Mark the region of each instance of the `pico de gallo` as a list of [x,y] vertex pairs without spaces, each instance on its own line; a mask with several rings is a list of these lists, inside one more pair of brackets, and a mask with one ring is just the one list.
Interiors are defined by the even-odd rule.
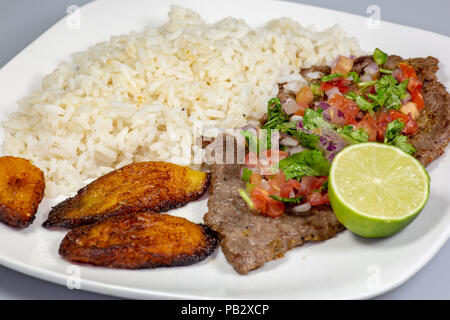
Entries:
[[422,84],[412,66],[402,62],[393,70],[382,68],[388,57],[386,53],[377,48],[373,54],[373,62],[369,64],[360,72],[353,71],[354,58],[339,56],[331,66],[330,73],[325,74],[314,72],[314,80],[307,81],[302,77],[284,84],[279,88],[285,92],[268,101],[267,119],[260,129],[248,126],[241,131],[246,140],[247,148],[245,166],[242,171],[242,180],[246,182],[246,187],[239,190],[240,194],[250,208],[256,212],[275,218],[287,213],[296,214],[307,211],[316,206],[329,204],[327,188],[328,175],[331,162],[338,152],[348,145],[370,141],[391,144],[412,155],[416,151],[407,139],[419,129],[416,120],[425,105],[421,90]]

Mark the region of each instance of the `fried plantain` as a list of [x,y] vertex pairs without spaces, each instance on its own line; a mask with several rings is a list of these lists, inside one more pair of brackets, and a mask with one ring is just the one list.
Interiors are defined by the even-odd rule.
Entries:
[[0,157],[0,221],[11,226],[21,228],[26,228],[34,221],[36,212],[41,201],[44,195],[45,184],[44,175],[42,171],[31,163],[29,160],[17,157],[8,156]]
[[69,261],[113,268],[135,269],[180,266],[189,265],[204,260],[214,251],[218,242],[214,233],[204,225],[194,223],[184,218],[145,211],[123,214],[107,218],[100,222],[75,228],[68,233],[62,241],[59,250],[59,254]]
[[165,162],[141,162],[131,164],[111,172],[99,178],[80,190],[74,197],[67,199],[51,209],[47,221],[43,222],[44,227],[56,226],[68,228],[73,228],[81,225],[90,224],[120,213],[135,212],[145,210],[160,212],[169,210],[183,205],[190,201],[198,199],[207,189],[209,185],[209,174],[193,170],[189,168]]

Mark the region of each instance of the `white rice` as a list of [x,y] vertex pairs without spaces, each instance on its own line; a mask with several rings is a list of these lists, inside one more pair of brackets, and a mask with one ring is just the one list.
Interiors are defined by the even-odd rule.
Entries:
[[277,81],[295,78],[300,68],[318,64],[328,64],[338,55],[360,54],[360,50],[356,39],[348,38],[337,25],[319,33],[313,28],[304,28],[298,23],[286,18],[271,21],[261,27],[252,29],[241,19],[227,18],[213,24],[206,24],[197,13],[180,7],[172,7],[168,22],[160,28],[147,28],[143,32],[111,37],[110,41],[96,44],[85,52],[73,54],[71,62],[61,63],[54,72],[43,79],[41,88],[19,102],[19,108],[3,124],[5,130],[4,153],[27,158],[43,170],[46,178],[46,195],[51,197],[76,191],[88,180],[135,161],[158,160],[184,164],[189,163],[195,126],[199,123],[210,126],[233,128],[256,122],[265,114],[268,100],[277,94]]

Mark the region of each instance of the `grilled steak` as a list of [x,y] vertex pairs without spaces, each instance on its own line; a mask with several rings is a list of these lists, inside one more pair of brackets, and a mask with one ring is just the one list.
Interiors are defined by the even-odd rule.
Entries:
[[218,233],[223,252],[228,261],[238,273],[245,274],[261,266],[266,262],[283,256],[285,252],[308,241],[318,241],[327,239],[332,237],[344,229],[335,216],[330,206],[319,206],[299,216],[284,215],[275,219],[251,212],[237,190],[245,186],[240,177],[241,164],[212,164],[211,169],[211,179],[210,196],[208,202],[209,211],[204,217],[205,224]]

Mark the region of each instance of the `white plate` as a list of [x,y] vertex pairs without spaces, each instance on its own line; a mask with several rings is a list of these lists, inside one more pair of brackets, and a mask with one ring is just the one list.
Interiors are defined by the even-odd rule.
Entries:
[[[19,231],[0,224],[0,263],[15,270],[46,280],[69,286],[80,284],[81,289],[119,296],[138,298],[226,298],[311,299],[320,298],[347,299],[366,298],[383,293],[403,283],[428,262],[448,238],[450,233],[449,183],[448,153],[427,168],[432,180],[430,200],[420,216],[409,226],[394,237],[380,240],[369,240],[360,238],[347,231],[328,241],[297,248],[287,253],[285,258],[268,263],[262,268],[244,276],[235,273],[219,249],[204,262],[191,266],[165,269],[130,271],[70,265],[58,256],[58,247],[65,231],[50,231],[40,227],[52,203],[46,198],[41,205],[35,223],[27,229]],[[143,29],[147,25],[159,26],[166,21],[170,3],[175,3],[197,10],[209,23],[230,15],[243,18],[254,27],[270,19],[287,15],[305,25],[316,24],[320,29],[338,23],[350,34],[360,39],[362,49],[370,51],[379,46],[389,53],[410,57],[433,55],[441,60],[440,80],[449,88],[450,58],[446,53],[450,50],[449,38],[429,32],[383,22],[380,29],[369,29],[366,18],[319,8],[283,2],[229,0],[219,1],[203,0],[199,1],[101,0],[81,8],[81,30],[67,28],[67,17],[56,24],[11,61],[0,72],[0,121],[16,107],[16,101],[38,86],[42,77],[50,72],[73,52],[86,49],[97,42],[107,40],[110,36]],[[199,222],[206,211],[206,198],[172,212]]]

